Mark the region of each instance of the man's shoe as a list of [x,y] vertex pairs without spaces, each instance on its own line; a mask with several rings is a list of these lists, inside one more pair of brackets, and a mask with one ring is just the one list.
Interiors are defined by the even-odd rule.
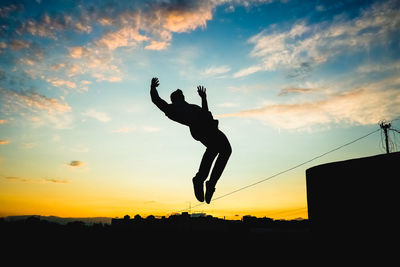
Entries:
[[208,205],[211,201],[213,195],[215,191],[215,187],[208,181],[206,183],[206,187],[205,200]]
[[191,180],[193,181],[194,191],[196,197],[198,201],[203,202],[204,200],[204,181],[203,181],[196,176]]

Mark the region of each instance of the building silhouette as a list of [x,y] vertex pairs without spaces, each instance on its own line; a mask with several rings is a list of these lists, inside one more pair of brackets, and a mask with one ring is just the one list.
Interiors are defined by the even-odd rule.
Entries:
[[399,177],[400,157],[400,152],[385,154],[325,164],[306,169],[306,178],[308,214],[312,230],[322,236],[326,235],[337,236],[354,236],[355,238],[387,235],[396,228],[394,224],[394,213],[397,209],[397,181]]

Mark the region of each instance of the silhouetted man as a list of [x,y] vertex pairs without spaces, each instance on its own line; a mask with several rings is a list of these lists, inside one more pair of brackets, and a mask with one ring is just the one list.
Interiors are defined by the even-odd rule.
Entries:
[[[151,88],[150,92],[152,101],[170,119],[189,127],[192,137],[207,147],[202,159],[199,169],[196,175],[192,180],[193,182],[195,195],[198,200],[202,202],[205,200],[209,204],[215,190],[215,186],[225,167],[232,152],[230,144],[224,133],[218,129],[218,121],[214,119],[208,108],[206,96],[206,89],[202,86],[197,87],[200,96],[202,100],[202,107],[192,104],[187,103],[180,88],[170,94],[172,104],[168,104],[165,100],[161,99],[156,89],[159,85],[159,78],[153,78],[151,82]],[[204,195],[204,182],[207,178],[213,162],[217,156],[209,181],[206,182],[206,192]]]

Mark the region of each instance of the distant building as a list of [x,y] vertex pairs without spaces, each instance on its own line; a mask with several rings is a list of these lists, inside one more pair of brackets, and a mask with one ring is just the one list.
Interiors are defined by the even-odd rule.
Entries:
[[132,222],[133,221],[130,217],[129,215],[125,215],[122,219],[118,218],[112,218],[111,220],[111,224],[112,226],[121,225],[125,225]]
[[189,216],[192,218],[199,218],[206,217],[206,213],[193,213]]

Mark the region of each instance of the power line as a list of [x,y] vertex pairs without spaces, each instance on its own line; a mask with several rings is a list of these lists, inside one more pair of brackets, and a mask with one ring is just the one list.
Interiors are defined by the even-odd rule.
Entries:
[[[261,180],[245,186],[215,198],[211,201],[215,202],[215,201],[236,193],[259,184],[276,177],[283,174],[300,167],[311,162],[324,156],[340,149],[344,147],[352,144],[377,132],[381,130],[380,128],[377,129],[371,132],[353,140],[349,142],[337,147],[317,156],[310,159],[299,164],[272,175]],[[190,207],[192,208],[190,209],[195,208],[204,205],[204,203],[199,203],[199,204]],[[182,212],[188,210],[188,208],[179,211],[176,213]]]

